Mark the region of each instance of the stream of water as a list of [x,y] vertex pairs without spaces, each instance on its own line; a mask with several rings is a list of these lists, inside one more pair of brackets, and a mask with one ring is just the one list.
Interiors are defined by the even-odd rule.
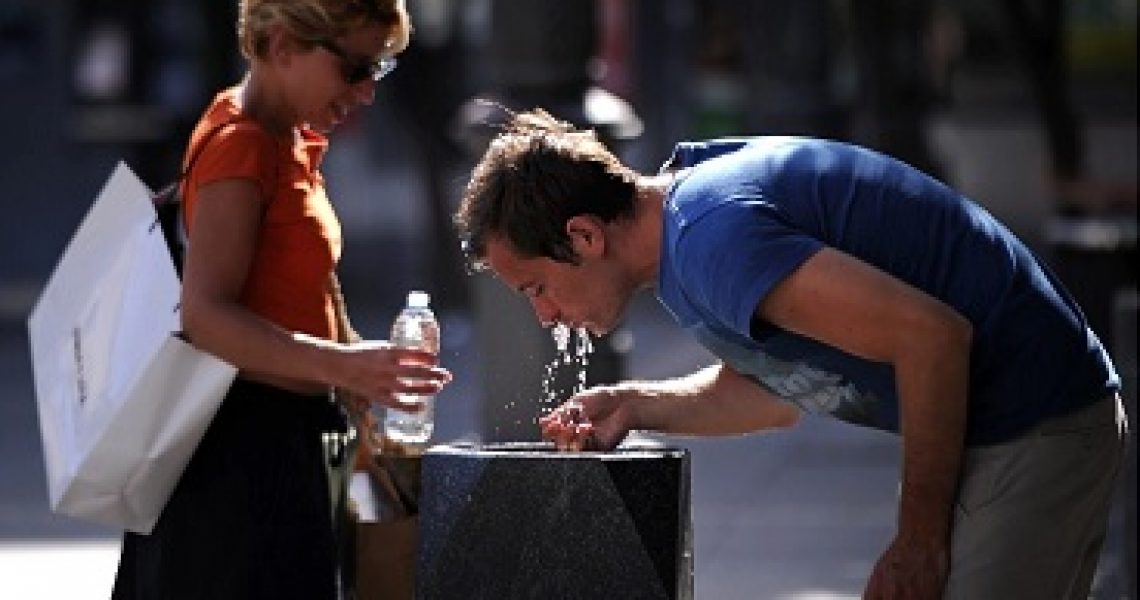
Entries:
[[[589,358],[594,349],[588,330],[582,327],[575,330],[564,324],[558,323],[551,330],[556,350],[555,357],[546,365],[542,385],[542,396],[540,400],[540,408],[543,415],[549,413],[562,401],[585,390],[587,382],[586,375],[589,364]],[[576,376],[571,389],[567,392],[555,386],[558,375],[564,367],[576,369]]]

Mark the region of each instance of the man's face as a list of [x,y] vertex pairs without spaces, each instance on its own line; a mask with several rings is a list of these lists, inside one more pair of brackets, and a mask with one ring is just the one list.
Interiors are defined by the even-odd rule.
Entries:
[[560,323],[576,328],[585,328],[595,335],[604,335],[615,327],[634,290],[615,263],[603,254],[604,241],[600,239],[576,239],[572,232],[571,237],[580,259],[578,264],[559,262],[545,257],[527,258],[520,256],[509,242],[500,237],[492,237],[486,244],[486,263],[504,284],[526,296],[542,325],[548,327]]

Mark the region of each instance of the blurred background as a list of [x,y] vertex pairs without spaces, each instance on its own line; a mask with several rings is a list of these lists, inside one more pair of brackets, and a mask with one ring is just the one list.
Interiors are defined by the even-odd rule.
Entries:
[[[485,276],[465,273],[449,220],[471,167],[492,132],[487,98],[515,110],[543,106],[558,116],[598,131],[629,164],[645,172],[656,170],[678,140],[748,134],[807,134],[850,141],[887,151],[938,176],[995,213],[1053,266],[1084,305],[1094,328],[1114,353],[1135,419],[1137,3],[1128,0],[407,0],[416,32],[396,71],[378,84],[376,103],[334,132],[323,170],[346,237],[341,272],[352,318],[367,337],[383,338],[408,289],[429,290],[443,326],[443,362],[458,378],[438,399],[436,442],[534,439],[544,368],[553,358],[553,342],[536,324],[525,303]],[[188,131],[215,92],[237,81],[243,69],[234,39],[236,0],[3,0],[0,4],[0,123],[7,137],[0,154],[0,485],[0,598],[104,598],[117,564],[118,533],[49,513],[25,320],[75,228],[117,162],[123,159],[153,188],[174,179]],[[722,440],[654,439],[692,450],[697,598],[855,598],[893,531],[898,464],[896,438],[810,417],[796,431]],[[679,375],[711,361],[709,355],[673,327],[650,294],[637,299],[623,328],[596,343],[588,375],[591,382]],[[1096,598],[1136,598],[1135,454],[1133,449],[1096,583]],[[553,388],[565,394],[576,374],[559,373]]]

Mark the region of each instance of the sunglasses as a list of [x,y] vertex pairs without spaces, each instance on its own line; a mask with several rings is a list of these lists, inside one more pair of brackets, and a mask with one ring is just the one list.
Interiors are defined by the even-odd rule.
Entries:
[[348,84],[354,85],[366,80],[378,81],[393,71],[397,64],[396,58],[381,58],[375,61],[354,57],[341,47],[331,40],[316,40],[315,44],[329,52],[341,60],[342,74]]

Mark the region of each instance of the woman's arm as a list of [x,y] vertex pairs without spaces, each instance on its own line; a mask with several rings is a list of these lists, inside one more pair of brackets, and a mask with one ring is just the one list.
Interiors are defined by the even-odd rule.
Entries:
[[225,179],[202,186],[198,191],[195,218],[187,250],[182,293],[182,318],[184,331],[195,345],[230,362],[244,372],[301,386],[335,386],[345,388],[370,400],[390,404],[393,392],[412,393],[435,393],[450,377],[445,370],[435,367],[436,358],[421,351],[394,348],[389,345],[345,345],[286,330],[254,313],[240,303],[240,297],[252,264],[256,242],[263,215],[263,206],[255,181],[243,179]]

